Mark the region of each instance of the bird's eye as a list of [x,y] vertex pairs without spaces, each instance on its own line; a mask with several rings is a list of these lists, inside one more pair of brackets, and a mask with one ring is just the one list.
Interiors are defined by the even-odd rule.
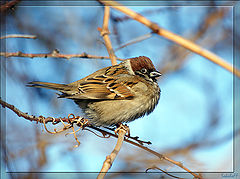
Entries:
[[140,70],[142,73],[147,73],[147,69],[143,68]]

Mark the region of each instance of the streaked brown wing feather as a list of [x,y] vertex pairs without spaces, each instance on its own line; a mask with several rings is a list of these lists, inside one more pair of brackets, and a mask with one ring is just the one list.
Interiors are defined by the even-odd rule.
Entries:
[[129,99],[133,97],[134,96],[127,84],[123,82],[118,82],[117,78],[111,77],[107,77],[102,75],[100,76],[92,77],[87,79],[83,82],[78,85],[78,89],[79,89],[77,93],[71,95],[65,96],[65,98],[76,99]]

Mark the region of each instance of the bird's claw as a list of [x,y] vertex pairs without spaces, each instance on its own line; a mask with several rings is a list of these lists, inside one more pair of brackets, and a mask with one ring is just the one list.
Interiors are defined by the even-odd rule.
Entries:
[[130,130],[129,125],[128,127],[125,123],[125,125],[121,123],[116,126],[118,126],[114,131],[115,134],[118,135],[119,130],[122,129],[126,131],[126,136],[128,136],[129,138],[130,134]]

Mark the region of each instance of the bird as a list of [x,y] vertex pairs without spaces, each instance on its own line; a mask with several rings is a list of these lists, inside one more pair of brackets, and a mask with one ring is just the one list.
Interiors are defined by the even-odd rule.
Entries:
[[83,111],[88,118],[91,125],[108,127],[112,126],[116,126],[123,123],[127,123],[151,113],[159,102],[161,91],[157,82],[157,77],[161,77],[161,73],[157,71],[149,57],[143,56],[129,58],[116,65],[103,68],[77,81],[67,84],[62,84],[34,81],[27,84],[28,87],[45,88],[59,91],[58,98],[72,99]]

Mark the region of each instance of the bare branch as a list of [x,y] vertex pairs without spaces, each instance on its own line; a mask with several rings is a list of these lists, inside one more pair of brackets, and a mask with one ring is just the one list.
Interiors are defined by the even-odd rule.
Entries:
[[123,48],[133,44],[136,43],[140,42],[141,41],[145,40],[151,37],[152,37],[152,33],[147,33],[149,34],[146,34],[131,40],[131,41],[128,42],[123,45],[122,45],[116,49],[114,50],[117,51]]
[[[207,30],[212,28],[218,24],[219,22],[229,11],[228,9],[224,8],[219,9],[217,8],[205,16],[199,24],[200,24],[197,29],[197,32],[191,31],[184,35],[182,36],[188,36],[188,39],[195,43],[196,42],[197,42],[203,46],[210,48],[214,47],[218,42],[220,42],[225,41],[227,37],[228,39],[229,32],[224,32],[224,34],[220,37],[216,39],[217,38],[211,38],[213,32],[207,34]],[[162,59],[161,66],[159,63],[159,71],[164,74],[165,73],[175,71],[182,67],[183,63],[189,58],[186,58],[190,55],[194,55],[188,51],[185,50],[185,49],[180,46],[173,44],[165,53],[165,54]],[[209,35],[204,38],[204,34],[205,35]]]
[[161,169],[156,166],[154,166],[149,168],[145,171],[148,172],[148,170],[153,169],[157,169],[161,171],[171,177],[179,179],[183,179],[182,178],[172,175],[165,171]]
[[31,39],[35,39],[38,37],[35,35],[30,35],[16,34],[10,34],[12,35],[8,35],[0,37],[0,39],[13,38],[24,38]]
[[[25,53],[18,51],[20,52],[0,52],[0,56],[11,57],[20,57],[37,58],[64,58],[68,60],[72,58],[79,58],[96,59],[110,59],[110,57],[106,56],[101,56],[91,55],[84,52],[80,54],[61,54],[56,50],[54,50],[54,51],[50,53],[34,54]],[[117,58],[117,60],[124,61],[124,59]]]
[[114,51],[112,47],[110,38],[109,37],[110,31],[109,33],[108,26],[110,11],[110,7],[106,6],[105,5],[104,16],[103,22],[103,26],[102,28],[98,28],[98,29],[100,32],[102,37],[103,37],[105,44],[106,47],[110,58],[112,63],[112,65],[116,65],[117,63],[117,59],[114,53]]
[[0,104],[3,105],[1,106],[5,108],[6,107],[10,109],[14,112],[20,117],[22,117],[31,121],[36,121],[36,117],[31,115],[28,115],[28,114],[21,111],[14,106],[5,102],[6,101],[2,101],[0,98]]
[[114,149],[111,153],[111,154],[107,156],[105,161],[104,162],[101,170],[97,178],[98,179],[103,179],[106,174],[111,167],[117,155],[120,150],[125,136],[127,131],[122,124],[121,124],[120,128],[118,132],[118,138],[117,143]]
[[206,58],[216,64],[220,66],[237,76],[240,77],[240,71],[236,68],[234,67],[223,59],[215,54],[201,47],[195,43],[169,31],[163,28],[159,27],[156,23],[152,22],[143,16],[133,11],[117,2],[113,1],[109,1],[97,0],[99,1],[106,6],[110,6],[115,9],[129,16],[139,22],[150,28],[153,32],[170,40],[188,49],[193,52],[198,54]]
[[[11,105],[0,99],[0,105],[1,103],[2,107],[6,107],[8,108],[14,112],[20,117],[22,117],[31,121],[37,121],[35,122],[45,123],[52,122],[53,125],[55,125],[61,122],[68,122],[66,123],[73,125],[71,124],[75,123],[84,130],[86,127],[93,129],[100,132],[105,135],[107,134],[107,135],[117,138],[119,137],[117,135],[104,130],[90,125],[84,122],[86,119],[83,118],[78,116],[76,117],[75,118],[74,114],[72,118],[70,118],[71,114],[67,117],[69,118],[58,118],[48,117],[46,118],[42,116],[36,117],[37,116],[28,115],[28,114],[21,111],[12,105]],[[194,176],[196,178],[201,179],[203,178],[199,175],[193,172],[189,169],[187,168],[180,162],[175,161],[155,151],[150,149],[147,147],[133,141],[126,138],[124,138],[124,142],[125,141],[146,151],[156,156],[161,160],[165,160],[173,164],[178,166]],[[64,128],[70,128],[70,126],[68,126]],[[81,121],[82,119],[83,121],[83,122]]]

